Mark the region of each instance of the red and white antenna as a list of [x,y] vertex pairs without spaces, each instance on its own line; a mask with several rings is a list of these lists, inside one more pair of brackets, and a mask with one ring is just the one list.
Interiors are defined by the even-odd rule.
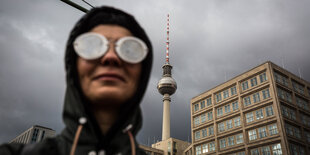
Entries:
[[169,13],[167,16],[167,34],[166,49],[166,64],[169,64]]

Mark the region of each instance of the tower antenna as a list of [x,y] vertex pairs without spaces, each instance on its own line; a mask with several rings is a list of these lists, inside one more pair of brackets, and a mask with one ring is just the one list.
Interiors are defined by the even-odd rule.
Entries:
[[169,13],[167,16],[167,34],[166,49],[166,64],[169,64],[169,26],[170,28],[169,21]]

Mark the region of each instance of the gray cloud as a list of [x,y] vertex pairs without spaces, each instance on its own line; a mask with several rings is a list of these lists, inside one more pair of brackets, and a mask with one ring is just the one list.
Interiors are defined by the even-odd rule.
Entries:
[[[165,54],[166,14],[170,12],[171,22],[171,32],[170,61],[173,66],[173,76],[178,84],[178,91],[172,96],[171,113],[171,135],[176,138],[187,140],[190,135],[190,99],[195,96],[241,73],[266,61],[270,60],[296,74],[300,71],[302,76],[305,80],[310,81],[309,63],[310,53],[310,22],[308,18],[310,14],[308,7],[310,2],[305,0],[298,1],[280,0],[251,0],[219,1],[215,0],[207,1],[199,0],[194,3],[190,1],[145,1],[141,0],[135,1],[117,1],[107,0],[104,4],[123,9],[133,14],[145,29],[152,41],[154,49],[154,65],[148,89],[141,105],[144,118],[144,125],[138,136],[138,142],[147,144],[161,139],[162,103],[162,96],[158,93],[156,88],[157,82],[161,77]],[[83,13],[59,1],[31,1],[27,2],[14,0],[6,0],[1,2],[0,11],[0,114],[1,128],[0,143],[8,141],[32,125],[37,124],[47,126],[54,129],[59,133],[63,127],[61,117],[65,85],[65,79],[63,57],[65,44],[71,28]],[[95,5],[102,5],[101,0],[88,1]]]

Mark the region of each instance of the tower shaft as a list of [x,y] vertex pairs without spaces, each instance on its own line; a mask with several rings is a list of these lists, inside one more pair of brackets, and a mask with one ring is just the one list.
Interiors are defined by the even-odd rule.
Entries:
[[163,116],[162,133],[162,140],[166,140],[166,139],[170,138],[170,100],[171,102],[170,95],[168,94],[164,94],[163,99]]

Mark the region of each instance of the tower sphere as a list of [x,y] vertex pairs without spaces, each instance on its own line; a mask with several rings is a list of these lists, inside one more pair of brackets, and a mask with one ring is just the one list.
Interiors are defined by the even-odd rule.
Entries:
[[167,94],[171,95],[174,94],[177,88],[177,85],[175,81],[172,77],[162,77],[159,81],[157,87],[158,90],[162,95]]

